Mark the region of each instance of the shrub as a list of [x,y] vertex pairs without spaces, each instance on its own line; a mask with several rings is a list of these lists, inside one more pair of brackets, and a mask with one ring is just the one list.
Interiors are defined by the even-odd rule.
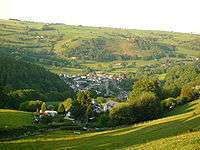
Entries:
[[195,87],[188,85],[187,85],[183,87],[181,91],[181,95],[179,96],[184,97],[188,98],[187,99],[187,101],[192,101],[196,99],[198,99],[199,95],[199,93],[198,89],[195,88]]
[[47,110],[47,106],[45,102],[43,102],[41,106],[41,111],[44,112]]
[[177,100],[174,98],[169,98],[161,101],[161,106],[163,110],[170,110],[174,108],[175,108],[175,107],[177,104]]
[[72,105],[72,100],[73,99],[69,98],[67,99],[66,99],[63,103],[65,110],[70,110],[70,109]]
[[65,108],[63,104],[64,103],[60,103],[58,107],[58,111],[57,109],[58,113],[63,114],[65,114]]
[[137,121],[135,120],[138,118],[136,118],[133,110],[134,108],[132,104],[128,103],[122,103],[112,108],[112,110],[110,112],[109,116],[110,116],[112,123],[112,125],[116,126],[117,125],[131,124]]
[[103,97],[97,97],[96,100],[98,103],[103,104],[101,103],[106,103],[106,99]]
[[176,104],[178,105],[182,105],[186,103],[187,102],[187,98],[186,97],[182,97],[180,96],[176,98]]
[[40,123],[44,124],[48,124],[53,122],[53,118],[54,117],[50,116],[46,115],[48,116],[42,116],[40,120]]
[[161,107],[160,106],[160,101],[156,95],[154,93],[150,92],[144,92],[137,98],[138,99],[132,102],[135,106],[136,104],[136,109],[137,121],[142,121],[152,119],[158,117],[160,114]]
[[150,92],[156,94],[154,95],[160,98],[162,98],[162,89],[160,83],[158,79],[154,79],[144,78],[142,79],[137,81],[133,86],[133,90],[129,93],[129,98],[128,96],[129,101],[132,101],[137,100],[138,97],[140,97],[141,93],[146,92]]
[[144,92],[135,100],[127,103],[122,103],[116,106],[111,110],[109,115],[114,126],[119,125],[127,124],[131,124],[137,122],[139,122],[152,119],[155,118],[157,118],[160,114],[161,107],[160,106],[160,100],[156,97],[154,93],[150,92]]
[[21,103],[19,109],[23,111],[27,111],[34,112],[40,110],[41,106],[43,102],[38,100],[34,101],[28,101]]
[[35,134],[33,133],[40,131],[38,132],[42,132],[44,130],[42,129],[37,126],[21,126],[23,127],[13,128],[0,128],[0,139],[8,138],[12,138],[22,136],[29,136]]
[[95,126],[98,127],[109,127],[111,124],[111,120],[109,116],[109,113],[106,112],[106,113],[101,114],[97,119],[96,123],[95,121]]

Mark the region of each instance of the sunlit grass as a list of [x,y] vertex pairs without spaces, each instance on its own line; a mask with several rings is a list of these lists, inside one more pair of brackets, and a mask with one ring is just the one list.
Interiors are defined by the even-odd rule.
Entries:
[[4,127],[9,128],[18,127],[26,125],[30,125],[32,124],[32,120],[33,114],[31,113],[19,111],[6,109],[0,109],[0,128],[6,128]]
[[167,115],[174,115],[164,118],[158,119],[153,121],[149,121],[126,127],[110,130],[98,132],[83,132],[82,131],[80,135],[76,135],[72,132],[66,131],[55,131],[36,136],[29,138],[23,139],[4,142],[0,142],[0,148],[5,149],[56,149],[84,149],[91,150],[95,149],[97,150],[124,149],[174,149],[172,148],[181,149],[183,146],[183,149],[191,149],[200,145],[198,142],[200,139],[200,132],[198,132],[200,128],[200,100],[198,100],[179,107]]

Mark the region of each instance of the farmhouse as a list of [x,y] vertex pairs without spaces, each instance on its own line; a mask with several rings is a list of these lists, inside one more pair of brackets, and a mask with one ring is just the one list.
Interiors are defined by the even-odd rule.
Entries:
[[44,113],[45,114],[49,115],[47,116],[52,116],[53,117],[57,115],[58,114],[57,111],[46,110]]

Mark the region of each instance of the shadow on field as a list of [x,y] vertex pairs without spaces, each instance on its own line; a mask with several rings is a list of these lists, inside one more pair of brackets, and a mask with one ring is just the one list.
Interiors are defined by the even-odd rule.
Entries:
[[[130,127],[113,130],[98,132],[88,134],[84,134],[73,136],[70,140],[66,134],[66,136],[54,137],[55,136],[48,137],[44,137],[41,139],[36,138],[30,139],[25,139],[20,141],[16,143],[0,143],[0,149],[13,149],[17,150],[26,149],[40,149],[44,150],[57,149],[63,150],[68,149],[77,150],[104,150],[117,149],[121,149],[129,147],[133,147],[149,142],[160,139],[175,136],[187,132],[191,132],[196,131],[200,129],[200,114],[194,112],[188,115],[178,118],[171,118],[171,117],[164,119],[156,121],[138,125],[134,127],[135,126],[130,126]],[[192,111],[192,105],[184,107],[188,110]]]
[[68,140],[64,138],[58,138],[60,137],[50,139],[46,139],[35,141],[27,141],[25,140],[18,143],[0,143],[0,149],[40,149],[44,150],[48,149],[58,149],[62,150],[67,149],[90,150],[101,150],[120,149],[132,146],[132,147],[152,141],[177,135],[187,132],[191,132],[191,129],[199,129],[200,115],[194,115],[181,119],[177,119],[173,121],[163,122],[157,124],[151,125],[145,124],[147,125],[139,125],[135,127],[131,127],[104,132],[100,132],[88,134],[88,136],[80,135],[81,138]]
[[109,134],[105,134],[92,137],[88,138],[85,138],[73,141],[70,145],[72,146],[67,148],[64,146],[58,148],[61,149],[97,149],[108,150],[112,148],[113,149],[120,149],[132,146],[133,147],[137,145],[142,144],[156,140],[173,136],[178,135],[182,133],[194,131],[190,129],[192,129],[197,128],[198,130],[200,126],[197,126],[196,122],[200,122],[200,116],[190,120],[190,117],[189,117],[185,119],[181,119],[170,122],[158,124],[146,127],[137,127],[132,129],[121,131],[115,131]]

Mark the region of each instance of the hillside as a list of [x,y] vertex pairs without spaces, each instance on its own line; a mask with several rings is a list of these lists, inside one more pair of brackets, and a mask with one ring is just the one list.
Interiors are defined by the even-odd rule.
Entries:
[[15,60],[14,58],[5,56],[1,56],[0,59],[0,85],[3,86],[9,86],[13,88],[14,89],[29,89],[29,88],[37,90],[44,92],[53,91],[62,91],[66,90],[66,86],[62,80],[60,80],[58,76],[39,66],[19,60]]
[[[61,100],[69,96],[73,93],[70,87],[65,84],[59,77],[59,76],[50,72],[44,68],[40,66],[34,64],[10,57],[3,55],[1,55],[0,60],[0,86],[6,91],[17,91],[11,94],[12,95],[18,100],[21,99],[18,97],[23,97],[23,93],[25,96],[28,91],[30,95],[38,95],[36,96],[30,96],[29,98],[37,97],[42,94],[43,94],[43,99],[47,100],[47,101],[52,99],[55,101],[59,96]],[[28,90],[26,93],[25,89],[32,90],[33,90],[32,94]],[[4,100],[4,97],[1,97],[1,100]],[[23,99],[26,100],[31,100],[29,99]],[[25,90],[23,91],[18,91],[20,90]]]
[[47,65],[52,64],[62,65],[64,66],[70,64],[69,59],[102,61],[113,60],[145,59],[157,59],[170,56],[173,57],[182,57],[182,54],[192,56],[199,56],[200,50],[200,35],[180,33],[157,31],[130,30],[121,29],[97,27],[73,26],[62,24],[49,24],[33,22],[13,20],[0,20],[0,43],[1,51],[3,51],[30,61],[39,62]]
[[1,149],[37,149],[44,149],[42,150],[51,149],[160,149],[179,149],[179,148],[187,150],[198,149],[199,145],[200,135],[199,128],[200,130],[200,108],[200,100],[196,100],[185,105],[177,107],[174,111],[170,112],[168,117],[139,124],[127,127],[106,131],[86,133],[82,133],[81,135],[75,135],[72,133],[65,131],[56,131],[48,133],[42,135],[29,138],[12,141],[2,142],[0,144]]

